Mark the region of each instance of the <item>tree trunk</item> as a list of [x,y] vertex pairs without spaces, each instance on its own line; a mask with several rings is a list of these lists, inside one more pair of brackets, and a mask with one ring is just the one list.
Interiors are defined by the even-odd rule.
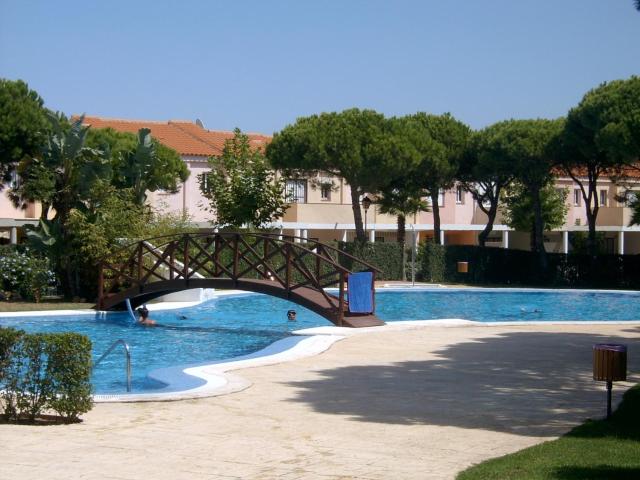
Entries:
[[439,245],[441,244],[441,224],[440,219],[438,198],[439,196],[437,189],[434,195],[433,191],[430,195],[432,205],[432,210],[434,221],[434,242]]
[[487,223],[485,227],[478,237],[479,246],[484,247],[487,239],[493,228],[498,209],[498,203],[497,199],[494,201],[492,200],[489,211],[482,207],[480,207],[483,212],[487,215]]
[[598,248],[596,226],[597,214],[598,206],[592,211],[591,209],[587,209],[588,237],[587,241],[588,251],[591,256],[594,257],[598,254]]
[[360,206],[360,202],[358,189],[351,185],[351,194],[352,208],[354,216],[354,221],[356,233],[356,240],[362,242],[366,242],[366,235],[364,231],[362,219],[362,214]]
[[397,217],[397,241],[401,247],[401,277],[404,282],[406,279],[406,250],[405,246],[406,240],[406,219],[404,214],[398,214]]
[[540,193],[540,189],[534,186],[530,191],[532,198],[532,205],[534,212],[534,238],[535,246],[534,244],[535,252],[538,254],[540,267],[544,273],[547,269],[547,260],[546,251],[544,245],[544,237],[543,233],[544,227],[542,216]]
[[593,256],[597,255],[597,247],[596,222],[599,209],[597,194],[597,183],[600,173],[594,166],[589,166],[587,172],[588,180],[587,185],[587,189],[585,189],[583,181],[578,178],[571,170],[565,168],[565,172],[577,183],[580,188],[585,206],[585,210],[587,218],[588,228],[588,236],[587,243],[589,254]]
[[598,254],[598,250],[596,226],[597,217],[599,210],[599,200],[597,196],[597,188],[595,182],[589,181],[589,187],[588,204],[585,199],[586,207],[586,212],[588,227],[588,238],[587,242],[589,254],[594,257]]

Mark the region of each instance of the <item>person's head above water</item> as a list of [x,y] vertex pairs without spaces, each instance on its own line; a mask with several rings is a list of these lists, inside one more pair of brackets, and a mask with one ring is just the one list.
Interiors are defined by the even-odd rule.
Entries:
[[142,317],[148,317],[149,313],[149,310],[145,307],[144,306],[142,307],[137,309],[138,314]]
[[287,314],[287,318],[290,320],[295,320],[296,318],[296,311],[294,310],[288,310]]

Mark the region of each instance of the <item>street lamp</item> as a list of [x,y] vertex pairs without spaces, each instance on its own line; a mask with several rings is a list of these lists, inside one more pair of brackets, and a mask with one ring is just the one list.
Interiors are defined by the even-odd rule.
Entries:
[[362,200],[362,205],[364,209],[365,215],[365,223],[364,227],[365,235],[366,237],[367,229],[367,213],[369,208],[370,208],[372,201],[366,195]]

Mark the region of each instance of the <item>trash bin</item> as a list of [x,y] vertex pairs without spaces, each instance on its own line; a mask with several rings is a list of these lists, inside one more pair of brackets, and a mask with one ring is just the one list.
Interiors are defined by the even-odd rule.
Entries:
[[624,381],[627,377],[627,346],[620,344],[595,344],[593,347],[593,379],[601,381]]
[[612,381],[624,381],[627,377],[627,346],[620,344],[595,344],[593,347],[593,376],[594,380],[603,381],[607,381],[607,420],[611,415],[611,405]]
[[460,273],[468,273],[468,262],[464,262],[460,261],[458,262],[457,263],[457,272]]

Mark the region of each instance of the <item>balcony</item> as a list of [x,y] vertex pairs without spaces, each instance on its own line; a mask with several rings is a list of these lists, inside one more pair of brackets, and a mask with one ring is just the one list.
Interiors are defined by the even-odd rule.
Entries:
[[[322,224],[353,224],[354,220],[352,206],[348,204],[330,203],[296,203],[290,204],[282,219],[283,222],[292,222]],[[367,213],[367,224],[395,224],[397,220],[395,216],[381,214],[372,206]],[[365,214],[363,209],[362,213],[363,223],[365,219]]]
[[627,207],[600,207],[597,215],[596,225],[600,227],[610,226],[619,227],[624,227],[628,226],[632,215],[631,209]]

